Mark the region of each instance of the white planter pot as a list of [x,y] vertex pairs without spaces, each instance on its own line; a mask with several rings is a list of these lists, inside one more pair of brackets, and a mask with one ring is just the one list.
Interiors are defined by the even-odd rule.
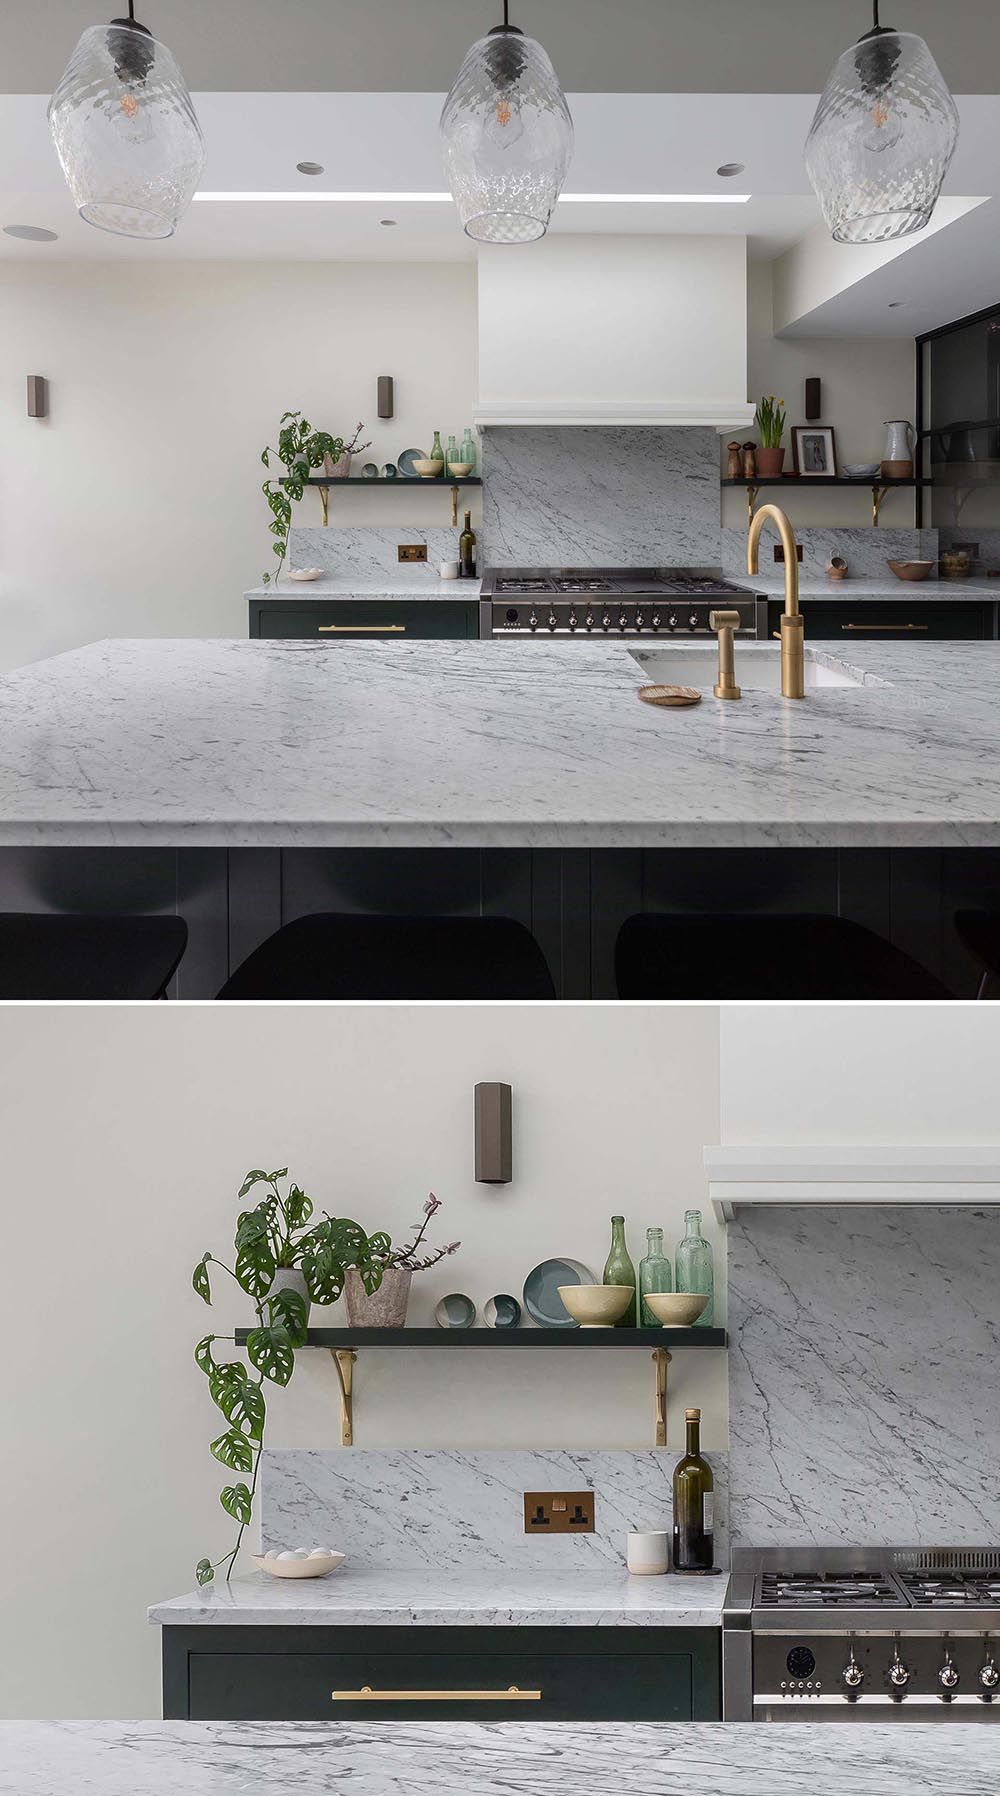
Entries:
[[306,1321],[308,1326],[311,1303],[304,1275],[298,1267],[285,1268],[280,1267],[276,1270],[270,1294],[283,1290],[294,1290],[302,1296],[306,1306]]

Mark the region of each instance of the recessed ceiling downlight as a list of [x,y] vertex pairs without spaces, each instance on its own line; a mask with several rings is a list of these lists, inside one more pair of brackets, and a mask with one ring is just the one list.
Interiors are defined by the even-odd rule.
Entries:
[[307,176],[314,177],[321,176],[324,172],[324,165],[311,161],[301,161],[296,164],[296,168],[299,173]]
[[745,168],[745,164],[738,162],[730,162],[720,165],[717,169],[717,175],[724,178],[731,178],[739,175],[743,173]]
[[52,242],[58,240],[58,234],[46,228],[29,225],[12,224],[2,227],[4,234],[16,239],[38,242]]

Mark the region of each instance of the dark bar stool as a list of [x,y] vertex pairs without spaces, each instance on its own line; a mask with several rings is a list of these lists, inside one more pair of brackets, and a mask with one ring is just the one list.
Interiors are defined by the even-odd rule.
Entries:
[[985,998],[992,983],[1000,978],[1000,912],[960,911],[955,915],[955,927],[961,941],[983,970],[976,995],[979,1000]]
[[0,913],[0,1000],[136,1000],[161,998],[184,953],[188,937],[187,923],[175,916],[115,916],[62,914]]
[[619,997],[628,999],[659,998],[702,1000],[948,999],[954,995],[919,963],[877,935],[854,922],[828,915],[702,915],[638,914],[625,921],[616,942],[616,974]]
[[323,913],[300,918],[279,930],[250,954],[217,995],[221,1000],[302,999],[330,1000],[365,999],[424,1000],[554,999],[555,991],[544,957],[530,932],[516,920],[488,917],[408,917]]

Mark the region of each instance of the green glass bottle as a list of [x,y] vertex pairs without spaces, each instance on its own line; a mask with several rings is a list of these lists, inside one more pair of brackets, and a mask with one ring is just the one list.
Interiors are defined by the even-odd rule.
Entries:
[[439,477],[443,478],[444,472],[444,453],[441,442],[440,432],[435,429],[432,448],[429,459],[434,460],[441,460],[442,466]]
[[709,1300],[694,1326],[713,1326],[714,1292],[714,1280],[712,1248],[701,1232],[702,1216],[699,1210],[690,1210],[685,1213],[685,1234],[677,1247],[675,1257],[675,1289],[679,1292],[707,1293]]
[[467,427],[462,442],[460,455],[459,459],[470,464],[470,477],[475,475],[477,470],[477,454],[475,442],[472,435],[471,428]]
[[636,1272],[627,1249],[624,1216],[616,1215],[611,1218],[612,1234],[611,1248],[603,1273],[603,1284],[614,1285],[632,1286],[633,1296],[623,1315],[614,1326],[632,1328],[637,1327]]
[[445,473],[447,474],[453,462],[458,462],[460,459],[456,438],[453,434],[449,436],[445,456]]
[[700,1452],[700,1409],[686,1409],[686,1454],[675,1466],[673,1477],[673,1564],[677,1571],[710,1571],[714,1564],[714,1478],[711,1468]]
[[672,1289],[672,1272],[670,1258],[663,1253],[663,1228],[649,1227],[647,1231],[646,1254],[639,1266],[640,1327],[661,1327],[659,1322],[644,1300],[647,1293],[669,1293]]

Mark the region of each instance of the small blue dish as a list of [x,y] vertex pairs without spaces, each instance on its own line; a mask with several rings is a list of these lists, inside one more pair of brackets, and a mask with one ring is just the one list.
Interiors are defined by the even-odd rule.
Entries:
[[598,1282],[591,1271],[581,1263],[570,1259],[554,1258],[539,1263],[527,1276],[523,1289],[523,1299],[529,1315],[539,1326],[565,1329],[579,1327],[578,1323],[568,1313],[558,1292],[559,1285],[590,1284]]
[[401,477],[416,479],[420,478],[412,464],[417,460],[426,460],[427,456],[423,450],[415,448],[405,449],[398,459],[398,469]]
[[396,479],[398,476],[398,470],[397,465],[391,462],[387,462],[382,469],[382,477],[386,479]]
[[451,1329],[467,1329],[473,1326],[476,1315],[476,1305],[466,1294],[453,1293],[445,1296],[437,1304],[435,1310],[435,1319],[439,1327]]
[[377,464],[369,462],[363,465],[361,472],[364,479],[375,479],[379,477],[379,470]]
[[498,1293],[487,1301],[484,1307],[484,1318],[486,1325],[499,1331],[515,1329],[519,1325],[522,1314],[522,1306],[512,1294]]

